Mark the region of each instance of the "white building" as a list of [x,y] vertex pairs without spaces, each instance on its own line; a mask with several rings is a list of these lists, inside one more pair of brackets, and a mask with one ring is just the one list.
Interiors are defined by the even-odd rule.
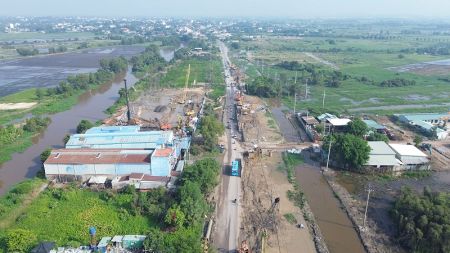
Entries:
[[388,144],[393,150],[396,154],[397,159],[401,161],[405,170],[426,170],[430,169],[430,161],[427,155],[421,151],[413,145],[401,144]]
[[372,150],[369,155],[369,159],[365,165],[366,169],[378,172],[390,172],[401,171],[403,163],[396,157],[396,152],[388,145],[382,141],[369,141],[368,144]]

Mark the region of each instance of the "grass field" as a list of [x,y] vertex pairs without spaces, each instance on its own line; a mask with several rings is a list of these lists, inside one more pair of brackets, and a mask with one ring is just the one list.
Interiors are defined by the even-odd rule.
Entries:
[[[450,106],[441,104],[450,102],[450,83],[442,80],[450,75],[434,74],[422,75],[410,72],[398,73],[387,68],[423,62],[448,59],[450,56],[421,55],[413,53],[400,53],[401,49],[430,46],[438,42],[450,41],[450,37],[440,37],[424,40],[406,36],[397,39],[389,40],[315,38],[292,39],[268,37],[251,41],[240,42],[240,49],[249,49],[249,53],[245,53],[234,51],[233,61],[246,72],[249,82],[261,73],[270,77],[285,75],[288,80],[294,80],[295,71],[284,70],[273,65],[279,62],[295,60],[301,62],[307,62],[319,65],[323,68],[331,68],[306,55],[310,53],[324,60],[333,63],[344,73],[355,77],[341,82],[340,88],[326,88],[322,85],[309,86],[309,99],[297,101],[297,110],[312,109],[316,111],[325,111],[344,112],[349,110],[360,113],[368,113],[389,114],[399,112],[439,112],[448,111]],[[360,82],[355,79],[363,76],[378,83],[384,80],[399,78],[415,80],[417,84],[413,86],[387,88]],[[293,108],[293,93],[291,96],[283,98],[284,103]],[[305,84],[300,84],[297,92],[303,96],[305,92]],[[325,109],[322,109],[322,101],[324,88],[326,93]],[[364,107],[377,107],[383,106],[379,108],[369,108],[365,112]],[[423,105],[435,105],[430,108],[424,108]],[[330,52],[333,48],[337,52]],[[409,105],[405,107],[397,105]]]
[[30,231],[37,236],[39,241],[45,240],[54,241],[59,245],[63,245],[78,244],[87,245],[89,241],[88,227],[95,226],[97,230],[97,238],[122,234],[144,234],[150,227],[154,226],[151,220],[146,217],[139,215],[130,215],[123,206],[132,201],[132,195],[128,194],[115,195],[114,199],[106,200],[100,196],[100,193],[87,190],[73,189],[60,190],[54,189],[48,189],[38,196],[26,210],[16,221],[9,229],[22,228]]
[[211,76],[212,84],[220,84],[224,83],[223,79],[222,70],[222,64],[219,59],[215,58],[211,60],[207,58],[190,58],[192,59],[185,60],[178,62],[168,70],[167,74],[161,79],[161,86],[166,87],[184,87],[185,83],[188,66],[190,64],[191,69],[189,81],[189,86],[193,84],[194,80],[197,83],[209,83]]

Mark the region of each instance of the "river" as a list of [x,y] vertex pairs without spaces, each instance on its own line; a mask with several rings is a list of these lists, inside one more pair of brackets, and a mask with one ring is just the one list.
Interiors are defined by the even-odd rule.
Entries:
[[[40,155],[47,147],[58,148],[63,147],[63,139],[66,134],[71,133],[75,133],[75,128],[82,119],[86,119],[94,122],[105,118],[108,116],[103,112],[116,101],[119,96],[118,93],[119,89],[123,87],[123,76],[120,76],[111,83],[103,85],[94,90],[86,92],[79,97],[79,102],[69,110],[51,115],[49,115],[51,122],[45,131],[33,139],[33,145],[27,149],[22,153],[14,153],[11,160],[0,165],[0,195],[4,194],[7,189],[13,185],[28,178],[34,177],[41,167]],[[127,83],[131,86],[135,84],[137,80],[129,70],[126,74]]]
[[[0,165],[0,195],[3,195],[11,186],[28,178],[33,178],[40,169],[41,165],[40,159],[40,155],[47,147],[60,148],[64,147],[63,140],[66,134],[71,134],[75,133],[75,128],[82,119],[86,119],[93,122],[104,119],[108,116],[104,112],[107,108],[113,104],[119,97],[118,92],[123,86],[123,76],[117,78],[111,83],[103,85],[94,90],[86,92],[79,97],[78,103],[69,110],[51,115],[49,115],[51,122],[45,131],[33,138],[33,145],[25,150],[23,153],[16,153],[12,155],[12,159]],[[174,56],[174,49],[166,48],[160,50],[160,54],[166,61],[170,61]],[[131,72],[130,68],[125,76],[129,87],[135,84],[138,80]],[[183,47],[185,45],[181,45],[178,49]],[[128,48],[120,48],[123,50]]]

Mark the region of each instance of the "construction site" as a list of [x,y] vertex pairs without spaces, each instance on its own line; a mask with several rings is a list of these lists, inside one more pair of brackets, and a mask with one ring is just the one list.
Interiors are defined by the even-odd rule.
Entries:
[[[202,109],[206,99],[206,92],[203,87],[189,88],[189,84],[190,66],[186,74],[186,80],[184,89],[171,89],[167,88],[159,89],[147,89],[137,100],[128,102],[129,105],[120,109],[108,119],[103,122],[108,125],[139,125],[141,129],[150,130],[180,130],[185,127],[193,129],[198,120],[198,116]],[[130,114],[130,118],[128,120],[128,114]]]
[[[237,109],[237,116],[239,129],[243,137],[244,156],[245,169],[241,176],[242,194],[241,201],[243,210],[241,220],[241,231],[239,241],[243,242],[240,252],[267,252],[298,252],[298,248],[305,252],[316,252],[314,242],[300,208],[296,207],[287,197],[288,190],[293,190],[293,186],[289,182],[285,173],[280,166],[283,162],[279,148],[286,149],[285,145],[291,145],[284,140],[276,123],[272,117],[268,108],[261,98],[250,96],[244,96],[240,91],[236,91],[235,98]],[[292,217],[289,221],[286,217]],[[243,250],[247,247],[248,251]]]

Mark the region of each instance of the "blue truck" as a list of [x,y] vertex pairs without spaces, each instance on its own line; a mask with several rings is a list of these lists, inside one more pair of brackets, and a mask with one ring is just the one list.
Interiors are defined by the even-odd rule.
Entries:
[[231,176],[240,176],[240,170],[241,166],[240,161],[239,159],[232,161],[231,172]]

